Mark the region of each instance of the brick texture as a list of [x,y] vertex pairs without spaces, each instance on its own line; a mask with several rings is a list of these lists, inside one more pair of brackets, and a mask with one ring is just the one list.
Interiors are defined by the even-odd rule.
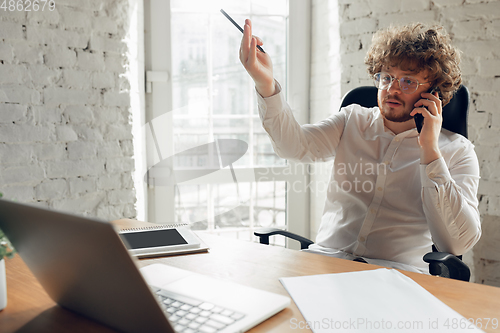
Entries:
[[129,84],[126,77],[119,77],[125,73],[127,46],[124,41],[130,20],[127,11],[129,0],[77,1],[56,1],[55,11],[24,12],[0,10],[0,190],[6,198],[15,199],[21,202],[37,202],[42,206],[105,219],[132,218],[136,217],[135,198],[132,177],[134,166],[130,114]]

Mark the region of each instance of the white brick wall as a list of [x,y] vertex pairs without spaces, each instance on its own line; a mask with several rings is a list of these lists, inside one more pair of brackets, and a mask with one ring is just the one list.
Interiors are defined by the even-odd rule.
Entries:
[[37,202],[44,206],[107,219],[136,216],[135,197],[132,174],[134,168],[130,113],[129,83],[125,75],[127,45],[124,40],[129,23],[128,0],[56,0],[56,9],[34,12],[12,12],[0,10],[0,190],[7,198],[16,199],[21,202]]
[[320,114],[323,107],[329,108],[328,112],[334,112],[338,107],[338,103],[325,103],[329,92],[328,87],[333,87],[338,83],[335,76],[322,71],[332,59],[330,41],[336,33],[336,24],[331,19],[325,28],[323,17],[333,10],[331,5],[337,5],[340,23],[340,50],[341,66],[329,70],[341,73],[340,83],[342,95],[352,88],[362,85],[371,85],[363,60],[371,41],[371,37],[374,32],[391,24],[399,24],[412,22],[435,23],[443,25],[451,35],[455,45],[462,50],[462,68],[464,83],[470,90],[472,103],[469,115],[469,139],[475,144],[481,167],[481,178],[479,190],[480,209],[485,231],[479,244],[464,257],[474,273],[473,279],[477,282],[500,286],[500,260],[496,254],[500,252],[500,172],[498,166],[500,159],[500,109],[500,12],[500,1],[496,0],[341,0],[330,1],[321,0],[313,0],[313,30],[327,31],[323,34],[313,34],[313,52],[312,59],[321,59],[322,63],[317,65],[312,77],[311,111]]

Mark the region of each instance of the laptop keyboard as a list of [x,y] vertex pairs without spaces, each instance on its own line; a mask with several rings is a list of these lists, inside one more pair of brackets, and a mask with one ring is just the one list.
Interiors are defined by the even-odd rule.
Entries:
[[245,315],[210,303],[201,301],[161,289],[155,289],[156,294],[159,296],[161,301],[164,305],[164,310],[169,320],[172,324],[176,332],[189,333],[199,332],[206,333],[220,332],[228,326],[245,317]]

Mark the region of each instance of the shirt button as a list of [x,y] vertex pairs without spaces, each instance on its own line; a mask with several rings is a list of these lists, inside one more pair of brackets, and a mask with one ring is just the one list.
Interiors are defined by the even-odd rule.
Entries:
[[437,175],[434,173],[430,173],[429,176],[431,178],[433,178]]
[[376,209],[372,209],[369,211],[373,214],[376,214]]
[[377,189],[378,191],[382,191],[382,187],[378,187]]
[[401,141],[400,140],[400,138],[395,138],[394,140],[397,142]]
[[391,164],[390,163],[390,161],[384,161],[383,163],[387,165]]
[[365,242],[366,238],[364,237],[360,237],[359,240],[361,242]]

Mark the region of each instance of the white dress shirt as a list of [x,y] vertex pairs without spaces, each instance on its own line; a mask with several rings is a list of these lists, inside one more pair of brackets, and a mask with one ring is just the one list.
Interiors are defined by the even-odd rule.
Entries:
[[417,141],[418,131],[412,129],[396,135],[384,126],[384,122],[378,107],[366,108],[353,104],[317,124],[300,126],[295,120],[283,94],[279,93],[264,99],[257,92],[259,112],[264,128],[269,135],[276,153],[283,158],[303,162],[327,161],[334,158],[334,165],[328,189],[327,198],[316,242],[309,250],[341,257],[361,257],[400,263],[407,266],[406,270],[428,271],[428,265],[422,259],[434,243],[439,250],[459,255],[470,249],[480,239],[481,229],[477,195],[479,176],[479,164],[471,142],[461,135],[442,129],[438,142],[443,157],[427,165],[420,165],[420,148]]

